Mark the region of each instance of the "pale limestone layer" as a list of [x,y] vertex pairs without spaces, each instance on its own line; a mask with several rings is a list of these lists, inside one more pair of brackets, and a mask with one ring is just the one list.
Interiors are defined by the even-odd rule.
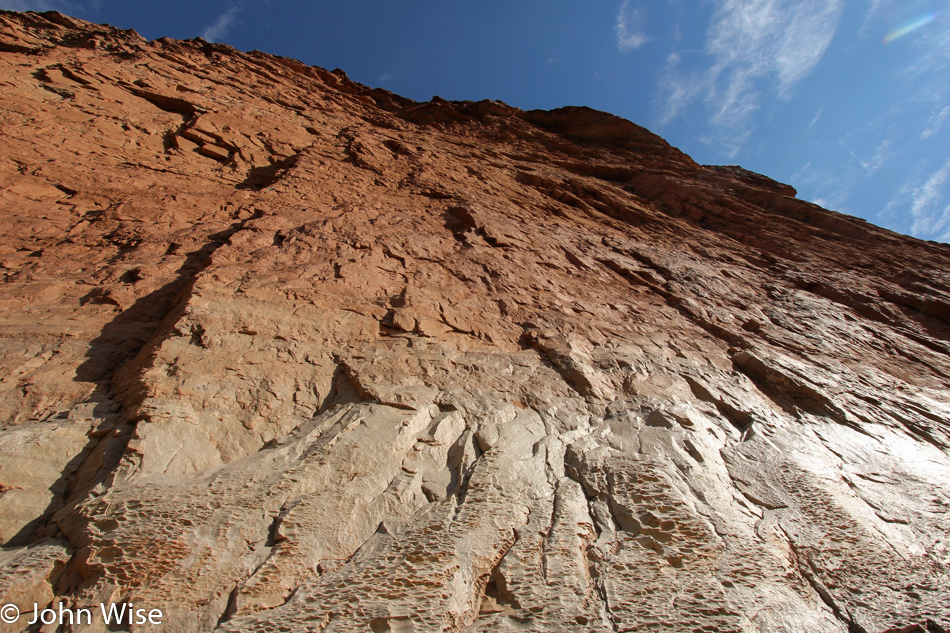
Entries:
[[[55,14],[1,14],[0,125],[9,151],[0,154],[0,205],[10,225],[0,240],[0,317],[0,602],[87,607],[118,601],[165,612],[161,631],[482,631],[882,632],[943,631],[950,616],[950,249],[893,234],[796,199],[793,189],[736,167],[702,167],[641,127],[583,107],[529,113],[498,103],[416,103],[296,61],[199,42],[155,41]],[[98,617],[93,623],[61,630],[108,631]]]

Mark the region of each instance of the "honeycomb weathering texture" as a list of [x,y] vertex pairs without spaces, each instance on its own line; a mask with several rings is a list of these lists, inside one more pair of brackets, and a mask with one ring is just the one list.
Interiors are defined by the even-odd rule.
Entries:
[[[4,229],[0,239],[0,604],[83,607],[112,602],[163,610],[163,625],[129,628],[172,632],[429,631],[942,632],[950,619],[950,247],[904,237],[797,199],[792,188],[737,167],[703,167],[638,125],[585,107],[525,112],[498,102],[414,102],[289,59],[197,41],[156,40],[52,13],[0,13],[0,208]],[[107,631],[100,619],[61,631]]]

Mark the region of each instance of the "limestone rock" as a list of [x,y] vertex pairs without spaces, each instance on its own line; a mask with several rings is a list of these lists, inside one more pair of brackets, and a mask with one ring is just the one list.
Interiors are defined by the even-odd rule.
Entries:
[[[20,607],[127,603],[164,612],[162,631],[680,631],[751,632],[942,631],[950,616],[950,247],[904,237],[796,199],[794,189],[738,167],[704,167],[636,124],[583,107],[529,113],[495,102],[415,102],[297,61],[198,41],[155,40],[53,13],[0,13],[0,130],[0,205],[5,221],[0,243],[0,600]],[[91,624],[61,630],[106,631],[99,617]]]

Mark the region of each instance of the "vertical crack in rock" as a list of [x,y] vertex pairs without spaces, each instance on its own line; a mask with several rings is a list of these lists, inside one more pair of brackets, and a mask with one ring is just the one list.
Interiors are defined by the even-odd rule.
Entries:
[[[93,486],[108,486],[111,473],[117,466],[126,444],[134,429],[134,395],[130,399],[126,396],[136,379],[127,377],[139,370],[134,356],[155,345],[162,331],[187,300],[190,286],[194,279],[209,262],[213,253],[244,227],[245,221],[234,223],[229,229],[213,234],[203,247],[187,254],[174,279],[122,311],[103,328],[99,336],[91,341],[86,361],[76,369],[77,379],[100,380],[92,398],[73,409],[87,408],[98,424],[89,430],[87,443],[65,467],[58,479],[49,488],[56,492],[45,509],[6,542],[10,545],[20,545],[38,541],[58,535],[55,526],[50,524],[56,512],[81,499]],[[116,342],[129,325],[141,322],[155,323],[153,333],[144,335],[140,347],[131,347],[124,341],[119,344],[120,349],[125,348],[117,363],[110,366],[105,357],[115,355]]]
[[869,633],[866,629],[856,622],[847,610],[838,605],[832,595],[818,578],[818,571],[809,557],[798,549],[793,541],[789,538],[789,543],[795,556],[799,572],[838,619],[848,627],[848,633]]
[[[244,229],[246,220],[232,225],[229,229],[213,234],[203,247],[186,255],[185,263],[177,270],[178,278],[139,300],[127,310],[121,313],[103,329],[99,337],[91,342],[88,363],[99,363],[97,347],[113,340],[126,322],[142,321],[138,313],[145,309],[156,310],[156,303],[163,314],[153,333],[140,348],[125,352],[128,360],[113,368],[109,389],[122,405],[116,414],[124,427],[116,426],[116,433],[96,433],[83,451],[88,457],[67,475],[72,480],[64,493],[61,505],[66,505],[83,497],[91,486],[101,485],[108,486],[110,474],[118,465],[117,457],[125,452],[125,444],[134,432],[136,415],[135,410],[141,387],[137,377],[143,363],[134,357],[158,345],[165,329],[188,301],[193,281],[209,263],[215,251],[236,233]],[[94,470],[90,468],[84,473],[80,472],[93,455],[98,463]],[[100,449],[102,442],[115,442],[118,436],[118,444]],[[83,365],[77,371],[78,376],[83,370]]]
[[684,378],[695,396],[701,400],[712,403],[723,417],[731,423],[741,434],[743,439],[747,439],[752,431],[755,420],[752,414],[736,406],[735,400],[713,393],[698,380],[686,374]]

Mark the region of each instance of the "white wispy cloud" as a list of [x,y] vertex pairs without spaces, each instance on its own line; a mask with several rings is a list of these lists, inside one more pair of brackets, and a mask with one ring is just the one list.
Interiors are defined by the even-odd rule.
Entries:
[[943,106],[938,110],[934,111],[927,122],[925,130],[921,134],[921,140],[926,140],[938,132],[941,128],[948,115],[950,115],[950,106]]
[[927,178],[922,185],[916,188],[911,195],[912,232],[917,235],[942,241],[950,241],[950,205],[943,206],[943,192],[944,186],[950,178],[950,159],[942,167]]
[[675,52],[668,55],[667,61],[661,73],[661,77],[667,78],[661,84],[661,97],[662,105],[659,117],[659,124],[662,128],[682,113],[690,103],[696,99],[703,91],[707,90],[704,79],[696,73],[683,74],[679,69],[682,59],[680,54]]
[[899,76],[928,87],[933,93],[944,93],[947,79],[950,72],[950,11],[936,12],[932,20],[904,36],[911,41],[917,53]]
[[889,159],[894,153],[893,147],[894,141],[894,137],[888,137],[883,140],[869,157],[860,158],[853,150],[851,155],[857,159],[862,168],[866,171],[866,175],[870,175],[879,170]]
[[798,189],[798,196],[828,209],[850,213],[848,201],[854,189],[860,181],[851,170],[837,171],[828,170],[822,165],[816,165],[809,161],[791,176],[788,182]]
[[920,238],[950,242],[950,207],[944,194],[945,187],[950,179],[950,158],[943,165],[934,171],[930,171],[918,169],[916,174],[904,183],[879,215],[879,219],[898,225],[904,225],[908,218],[910,226],[908,232]]
[[797,84],[810,74],[821,60],[835,33],[844,7],[844,0],[716,0],[713,14],[706,36],[705,63],[701,71],[685,76],[674,71],[665,73],[661,85],[661,124],[669,122],[693,100],[702,99],[717,133],[713,135],[732,154],[736,153],[753,131],[752,114],[761,107],[764,97],[787,98]]
[[202,38],[210,42],[220,42],[235,25],[241,9],[240,5],[235,4],[231,6],[217,17],[210,25],[206,26],[201,35]]
[[637,49],[650,40],[644,32],[645,15],[642,6],[632,6],[631,0],[624,0],[618,11],[615,24],[615,31],[618,47],[621,52],[625,52]]
[[871,23],[883,13],[884,5],[889,0],[867,0],[868,7],[863,24],[859,32],[861,36],[867,36],[870,30]]

